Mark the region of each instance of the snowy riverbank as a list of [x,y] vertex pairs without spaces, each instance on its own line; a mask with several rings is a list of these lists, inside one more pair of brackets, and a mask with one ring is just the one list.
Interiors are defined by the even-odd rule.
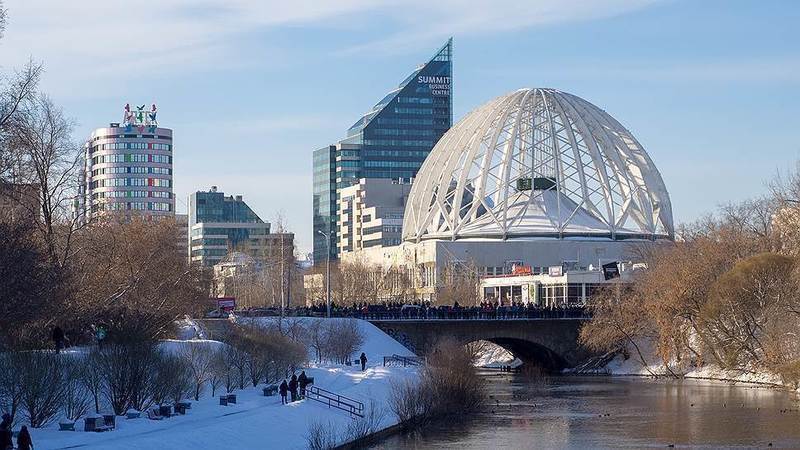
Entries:
[[[122,449],[169,448],[175,450],[189,449],[194,450],[232,448],[247,449],[270,448],[293,449],[306,448],[309,427],[316,422],[341,433],[353,421],[347,413],[308,399],[282,406],[279,396],[264,397],[259,386],[236,391],[237,405],[222,406],[207,393],[197,402],[193,402],[188,414],[157,421],[142,418],[130,420],[117,416],[117,430],[102,433],[68,432],[59,431],[57,423],[42,429],[31,430],[36,449]],[[392,382],[416,375],[416,369],[399,367],[383,367],[383,357],[395,354],[411,356],[411,352],[371,324],[359,320],[358,325],[365,337],[363,349],[369,359],[366,371],[360,372],[360,367],[328,364],[312,365],[305,369],[308,376],[314,377],[316,386],[363,402],[367,409],[373,407],[381,413],[377,428],[382,429],[395,425],[397,421],[389,410],[388,401]],[[174,349],[184,345],[225,345],[214,341],[187,340],[179,341],[165,341],[162,346]],[[76,430],[83,430],[83,420],[76,424]]]

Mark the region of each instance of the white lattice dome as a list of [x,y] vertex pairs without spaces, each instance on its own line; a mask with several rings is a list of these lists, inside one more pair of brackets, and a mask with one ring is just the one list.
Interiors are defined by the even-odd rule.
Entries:
[[494,99],[472,111],[441,138],[423,164],[411,189],[404,216],[403,235],[404,240],[481,238],[504,239],[523,237],[562,238],[644,239],[673,238],[672,212],[668,192],[656,167],[641,145],[626,128],[598,107],[576,96],[553,89],[520,89]]

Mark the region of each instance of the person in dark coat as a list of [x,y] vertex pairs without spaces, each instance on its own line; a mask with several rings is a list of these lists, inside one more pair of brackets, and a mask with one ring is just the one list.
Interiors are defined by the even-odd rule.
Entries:
[[302,371],[298,378],[299,391],[299,395],[301,399],[305,397],[306,393],[306,388],[308,384],[308,378],[305,373],[306,372]]
[[52,333],[52,339],[54,343],[57,355],[64,347],[64,342],[65,336],[63,330],[58,326],[54,326]]
[[283,380],[283,381],[279,387],[279,392],[281,396],[282,405],[283,404],[288,404],[287,398],[287,394],[289,389],[286,380]]
[[0,450],[4,450],[13,449],[12,432],[12,419],[10,415],[6,413],[2,415],[2,420],[0,423]]
[[297,401],[297,397],[298,381],[297,377],[294,373],[290,380],[289,384],[289,388],[291,396],[291,402],[293,402]]
[[32,450],[33,446],[30,434],[26,426],[22,425],[21,429],[17,438],[17,450]]
[[364,352],[362,352],[359,359],[360,359],[361,365],[361,370],[364,371],[366,366],[367,358]]

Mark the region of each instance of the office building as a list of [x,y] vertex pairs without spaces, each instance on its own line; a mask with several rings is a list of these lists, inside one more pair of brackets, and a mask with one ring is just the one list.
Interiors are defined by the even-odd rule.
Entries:
[[230,252],[240,252],[259,261],[272,261],[290,257],[293,253],[294,233],[270,233],[270,223],[263,221],[244,201],[241,195],[233,196],[225,196],[223,192],[218,191],[215,185],[208,191],[198,191],[189,196],[189,209],[190,259],[191,263],[211,267],[218,263]]
[[[452,124],[452,100],[451,93],[452,71],[452,38],[426,63],[419,66],[350,127],[345,138],[336,143],[317,150],[313,155],[313,253],[315,263],[324,262],[328,253],[334,259],[338,256],[337,211],[340,190],[357,183],[360,178],[379,178],[401,180],[408,182],[414,177],[434,145]],[[331,236],[330,248],[327,248],[326,235]]]
[[368,248],[399,245],[401,241],[401,230],[404,209],[411,185],[400,180],[396,180],[376,178],[359,179],[358,183],[340,190],[339,211],[337,224],[338,250],[339,254],[356,251]]

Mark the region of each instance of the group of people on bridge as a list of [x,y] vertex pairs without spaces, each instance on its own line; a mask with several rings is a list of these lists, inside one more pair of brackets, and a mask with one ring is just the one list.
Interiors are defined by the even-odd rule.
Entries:
[[[497,320],[520,319],[564,319],[589,318],[589,312],[583,304],[575,305],[541,306],[530,303],[513,302],[505,305],[495,302],[486,301],[474,306],[463,306],[456,302],[452,305],[433,305],[428,301],[420,302],[416,301],[411,303],[385,302],[375,304],[354,303],[348,307],[331,303],[331,317],[349,317],[370,320],[423,320],[427,319],[448,320]],[[308,307],[300,307],[284,310],[284,315],[295,316],[324,316],[328,313],[325,305],[316,305]],[[262,316],[277,315],[281,312],[273,308],[264,308],[239,311],[236,313],[242,315]]]

